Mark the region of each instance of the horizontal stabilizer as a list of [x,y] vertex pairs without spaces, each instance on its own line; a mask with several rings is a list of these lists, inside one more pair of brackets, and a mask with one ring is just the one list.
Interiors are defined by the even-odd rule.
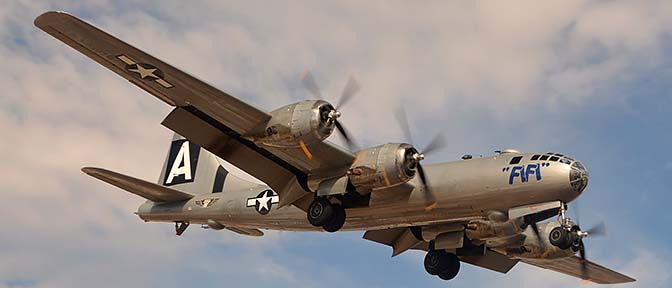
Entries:
[[191,199],[193,195],[172,189],[156,184],[100,168],[86,167],[81,170],[88,175],[103,181],[154,202],[162,203],[163,202],[176,202]]

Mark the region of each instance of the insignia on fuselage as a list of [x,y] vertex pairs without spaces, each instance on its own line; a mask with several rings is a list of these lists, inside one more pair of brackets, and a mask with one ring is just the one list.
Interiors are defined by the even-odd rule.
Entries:
[[211,206],[216,202],[217,202],[218,198],[208,198],[204,199],[195,201],[195,204],[204,208],[207,208]]
[[247,207],[255,207],[256,211],[261,214],[264,215],[268,214],[273,204],[279,203],[279,197],[277,193],[271,189],[267,189],[258,194],[256,197],[248,198],[247,201]]

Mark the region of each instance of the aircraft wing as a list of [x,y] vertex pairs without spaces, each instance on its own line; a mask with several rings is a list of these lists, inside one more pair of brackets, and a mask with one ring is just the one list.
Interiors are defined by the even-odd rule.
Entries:
[[280,207],[289,204],[307,195],[306,179],[309,175],[342,172],[355,160],[353,154],[325,141],[310,147],[313,159],[308,159],[300,148],[278,148],[260,147],[243,137],[265,126],[271,115],[224,92],[150,55],[67,13],[53,11],[44,13],[35,19],[35,25],[44,31],[168,104],[176,107],[164,121],[163,125],[264,182],[280,194]]
[[541,268],[548,269],[565,274],[600,284],[613,284],[633,282],[637,280],[614,271],[595,263],[586,260],[587,262],[587,267],[586,276],[582,276],[581,265],[581,258],[574,256],[570,257],[555,259],[521,259],[521,261]]

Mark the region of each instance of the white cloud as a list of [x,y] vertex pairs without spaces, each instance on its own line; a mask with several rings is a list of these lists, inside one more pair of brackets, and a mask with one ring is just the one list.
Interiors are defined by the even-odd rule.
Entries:
[[[290,268],[317,266],[318,260],[299,255],[285,255],[268,258],[265,254],[303,240],[280,242],[289,236],[272,233],[264,239],[251,240],[226,233],[190,231],[177,241],[167,225],[141,223],[132,213],[141,200],[83,175],[78,169],[86,165],[107,167],[145,179],[157,178],[170,134],[159,122],[170,108],[32,26],[33,17],[48,9],[66,10],[237,96],[269,109],[309,96],[299,86],[298,73],[311,67],[328,99],[336,99],[350,72],[356,75],[364,87],[357,99],[344,109],[344,122],[365,143],[402,140],[390,111],[404,103],[417,130],[416,139],[428,139],[435,131],[453,131],[452,150],[488,148],[484,136],[535,144],[543,130],[532,136],[505,133],[530,118],[510,115],[549,113],[579,104],[603,95],[595,91],[625,84],[643,71],[655,69],[663,56],[662,39],[670,34],[672,7],[667,1],[606,1],[592,2],[576,1],[497,3],[490,1],[413,3],[365,2],[312,3],[244,2],[222,4],[218,1],[186,5],[180,1],[156,3],[103,1],[61,1],[50,4],[26,1],[0,3],[0,56],[2,60],[0,110],[3,197],[0,206],[8,233],[0,233],[0,288],[14,281],[36,281],[42,287],[100,286],[178,286],[167,275],[178,275],[188,262],[192,272],[223,273],[238,283],[263,271],[264,283],[278,282],[285,286],[320,282],[321,276],[305,275]],[[504,282],[533,286],[540,278],[562,286],[567,277],[523,267]],[[348,276],[336,263],[317,270],[334,280]],[[644,252],[647,261],[669,266],[666,261]],[[212,252],[212,246],[242,251]],[[226,259],[209,259],[213,253]],[[527,279],[530,273],[544,277]],[[541,123],[546,128],[560,123]],[[651,285],[665,285],[651,279]],[[654,279],[652,272],[642,278]]]

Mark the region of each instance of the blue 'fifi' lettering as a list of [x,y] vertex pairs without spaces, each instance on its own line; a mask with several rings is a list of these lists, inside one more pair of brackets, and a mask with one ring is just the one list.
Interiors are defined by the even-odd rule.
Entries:
[[523,166],[514,166],[511,170],[510,176],[509,179],[509,184],[512,185],[516,176],[517,178],[523,174],[519,172],[523,169]]
[[529,164],[526,166],[523,165],[519,166],[514,166],[511,168],[511,172],[509,176],[509,184],[513,186],[514,180],[518,177],[520,177],[521,183],[525,183],[529,181],[531,175],[535,175],[534,176],[538,182],[542,179],[541,170],[541,164]]

